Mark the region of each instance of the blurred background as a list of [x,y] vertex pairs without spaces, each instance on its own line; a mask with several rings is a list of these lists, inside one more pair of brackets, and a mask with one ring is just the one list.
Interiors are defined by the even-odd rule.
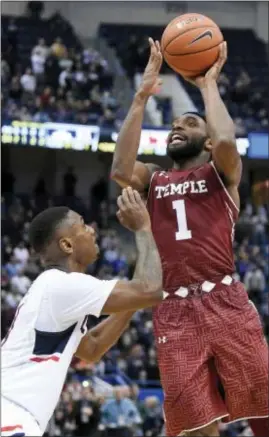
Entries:
[[[101,257],[94,266],[89,267],[87,272],[103,279],[132,277],[136,255],[132,235],[119,226],[115,218],[117,189],[109,177],[112,155],[120,126],[127,112],[148,58],[148,36],[159,39],[166,24],[177,15],[189,12],[198,12],[210,16],[221,27],[228,44],[229,57],[219,80],[220,92],[233,117],[236,127],[238,149],[242,157],[244,169],[241,187],[241,215],[236,229],[234,246],[237,278],[244,282],[250,297],[258,308],[267,338],[269,334],[268,291],[268,198],[269,188],[268,163],[268,2],[149,2],[1,1],[1,114],[2,182],[1,213],[2,225],[1,320],[2,338],[6,334],[18,303],[42,268],[28,246],[28,231],[31,218],[48,206],[65,204],[82,214],[88,222],[94,222],[99,234]],[[162,396],[152,330],[151,310],[137,312],[117,345],[97,364],[87,364],[76,359],[72,363],[61,398],[47,431],[48,436],[130,437],[135,436],[157,437],[165,434],[162,412]],[[139,151],[141,160],[158,163],[165,167],[170,166],[165,154],[167,133],[172,119],[187,110],[202,110],[202,104],[199,92],[164,65],[162,70],[163,88],[159,95],[150,99],[147,106]],[[252,436],[246,422],[220,426],[222,437]],[[90,327],[97,322],[92,317]]]

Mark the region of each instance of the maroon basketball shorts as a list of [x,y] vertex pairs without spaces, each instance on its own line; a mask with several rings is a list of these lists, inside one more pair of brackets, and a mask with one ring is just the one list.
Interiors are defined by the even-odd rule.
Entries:
[[154,309],[154,327],[162,387],[164,391],[164,412],[167,436],[176,436],[185,431],[192,431],[203,427],[221,418],[228,422],[242,419],[268,416],[268,349],[257,310],[249,299],[241,282],[229,286],[221,284],[209,293],[202,293],[185,298],[177,297],[169,297]]

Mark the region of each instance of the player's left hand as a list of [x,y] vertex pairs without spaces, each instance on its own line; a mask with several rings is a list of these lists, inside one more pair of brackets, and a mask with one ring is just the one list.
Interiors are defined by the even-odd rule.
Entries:
[[210,82],[214,81],[216,82],[217,81],[221,71],[227,59],[227,41],[226,43],[225,41],[220,44],[219,49],[219,56],[217,60],[213,65],[206,73],[204,76],[199,76],[195,78],[186,78],[186,80],[195,85],[199,88],[201,89],[202,88]]

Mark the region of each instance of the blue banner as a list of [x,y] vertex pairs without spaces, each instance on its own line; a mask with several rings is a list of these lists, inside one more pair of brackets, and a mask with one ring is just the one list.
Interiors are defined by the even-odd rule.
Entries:
[[266,133],[251,133],[250,132],[249,137],[248,157],[254,159],[267,159],[268,161],[269,155],[269,135]]

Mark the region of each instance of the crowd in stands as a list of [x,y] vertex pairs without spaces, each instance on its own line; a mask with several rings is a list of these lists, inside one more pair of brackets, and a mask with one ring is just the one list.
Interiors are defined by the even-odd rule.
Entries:
[[[144,435],[150,437],[161,435],[163,424],[160,398],[151,394],[142,401],[138,393],[146,387],[159,387],[159,377],[150,310],[142,310],[135,314],[128,329],[117,343],[98,364],[87,364],[75,359],[69,373],[61,399],[48,429],[48,435],[87,436],[103,437],[114,435],[125,437]],[[47,196],[46,191],[35,191],[31,197],[4,192],[2,199],[2,238],[1,242],[2,258],[1,288],[2,316],[1,320],[2,336],[6,335],[19,302],[42,269],[40,262],[29,247],[27,231],[32,217],[45,207],[63,202],[74,208],[81,205],[75,191],[76,177],[72,169],[68,169],[63,181],[64,191],[62,197],[52,198]],[[236,231],[234,247],[235,251],[236,277],[244,282],[249,296],[258,308],[263,323],[265,334],[269,339],[268,286],[269,271],[268,266],[269,245],[268,240],[268,210],[263,206],[255,207],[251,202],[245,202]],[[115,277],[126,278],[132,277],[135,262],[127,257],[123,250],[121,238],[111,226],[111,220],[107,213],[107,188],[105,179],[101,178],[93,187],[91,204],[96,210],[93,216],[86,204],[80,210],[89,220],[94,219],[98,230],[101,255],[97,263],[89,268],[87,272],[103,279],[110,279]],[[247,435],[246,427],[241,423],[230,426],[222,425],[222,436]],[[94,325],[97,321],[92,317],[89,324]],[[6,177],[12,182],[12,174]],[[5,191],[12,188],[4,185]],[[114,391],[110,388],[118,385]]]
[[18,53],[19,45],[16,21],[11,19],[7,28],[7,32],[2,39],[1,66],[2,98],[2,119],[9,120],[14,119],[24,121],[47,122],[66,122],[82,124],[95,123],[104,126],[114,126],[117,116],[119,105],[112,93],[113,81],[113,75],[106,60],[93,48],[76,49],[72,47],[67,47],[59,36],[49,45],[42,36],[38,40],[25,64],[20,63]]

